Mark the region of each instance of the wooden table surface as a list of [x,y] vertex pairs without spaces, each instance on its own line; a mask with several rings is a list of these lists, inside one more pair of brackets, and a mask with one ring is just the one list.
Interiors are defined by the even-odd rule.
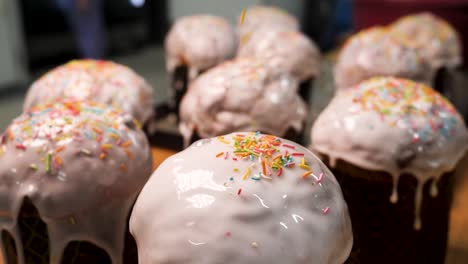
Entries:
[[[450,230],[449,239],[449,243],[446,264],[463,264],[468,263],[468,206],[464,203],[468,201],[468,180],[464,180],[468,178],[468,157],[461,163],[465,165],[462,169],[465,173],[458,176],[454,202],[451,214]],[[153,168],[155,169],[167,158],[175,153],[174,151],[160,148],[152,148],[153,162]],[[4,264],[1,257],[0,255],[0,264]]]

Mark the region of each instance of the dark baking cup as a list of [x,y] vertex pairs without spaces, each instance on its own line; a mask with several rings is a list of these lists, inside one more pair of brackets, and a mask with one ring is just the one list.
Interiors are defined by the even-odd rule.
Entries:
[[450,101],[451,101],[458,111],[464,118],[466,123],[468,120],[468,101],[465,99],[468,98],[468,70],[461,67],[454,68],[450,69],[444,67],[439,69],[436,73],[434,80],[434,89],[441,93],[445,97]]
[[[25,264],[42,264],[57,263],[50,260],[49,240],[47,230],[47,226],[41,219],[36,209],[27,198],[23,203],[18,221],[18,225],[20,230],[21,238],[24,249]],[[61,264],[111,264],[110,258],[106,252],[100,248],[88,242],[78,241],[69,242],[64,252]],[[2,240],[5,248],[6,260],[5,264],[17,264],[17,250],[14,240],[11,235],[4,231],[2,234]],[[127,230],[123,263],[138,263],[138,256],[136,244],[133,238]]]
[[[453,173],[448,173],[442,176],[438,184],[438,196],[432,197],[429,192],[431,181],[427,182],[423,189],[423,197],[421,207],[421,214],[422,228],[418,232],[413,228],[414,220],[415,193],[418,181],[411,175],[402,175],[399,180],[398,189],[398,201],[395,205],[389,201],[392,190],[392,179],[389,174],[382,172],[365,170],[343,161],[339,160],[334,168],[331,168],[341,186],[346,201],[348,205],[352,223],[354,239],[353,249],[347,263],[413,263],[444,263],[448,238],[449,216],[453,193]],[[328,165],[330,160],[323,158],[324,162]]]
[[307,80],[300,83],[299,86],[299,94],[304,101],[308,104],[311,102],[313,91],[313,86],[314,78]]

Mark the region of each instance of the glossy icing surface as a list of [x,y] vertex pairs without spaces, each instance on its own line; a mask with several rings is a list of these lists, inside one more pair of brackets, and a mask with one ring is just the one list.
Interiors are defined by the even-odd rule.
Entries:
[[420,229],[419,215],[422,187],[427,181],[433,179],[433,196],[437,193],[435,184],[440,176],[453,170],[468,148],[468,134],[466,126],[461,117],[450,103],[438,93],[431,88],[408,80],[393,78],[373,78],[351,88],[339,91],[328,106],[320,115],[313,126],[311,138],[313,148],[319,152],[329,156],[333,164],[333,160],[340,159],[366,169],[387,172],[394,178],[394,186],[391,202],[398,202],[397,189],[399,176],[406,173],[415,176],[419,183],[416,195],[416,210],[415,227]]
[[128,67],[110,61],[88,60],[75,60],[56,68],[47,73],[32,84],[26,96],[24,107],[24,112],[39,104],[52,103],[61,99],[68,98],[80,100],[91,100],[120,108],[134,116],[139,122],[143,123],[147,121],[153,112],[153,90],[147,82],[140,76]]
[[167,72],[172,73],[177,66],[186,65],[189,69],[189,75],[191,79],[195,78],[199,72],[210,68],[234,56],[237,48],[237,38],[233,28],[224,18],[210,15],[196,15],[179,18],[175,23],[170,30],[165,40],[166,62]]
[[316,45],[302,33],[296,31],[276,30],[262,30],[252,35],[251,40],[239,47],[238,57],[255,57],[264,61],[264,63],[270,67],[277,69],[283,72],[288,73],[300,81],[305,81],[311,79],[319,74],[320,70],[320,53]]
[[422,57],[428,61],[435,69],[445,66],[450,68],[462,64],[462,45],[458,34],[452,26],[442,19],[430,13],[420,13],[418,14],[405,16],[390,25],[391,31],[394,34],[408,45],[415,48],[421,53]]
[[203,138],[207,138],[241,130],[248,131],[260,131],[277,135],[283,135],[290,127],[300,132],[306,117],[306,109],[305,104],[297,93],[298,83],[289,77],[280,74],[266,67],[262,61],[250,58],[239,58],[224,63],[204,73],[192,83],[182,101],[180,113],[181,119],[179,127],[182,134],[187,142],[195,131]]
[[[36,106],[13,121],[2,137],[0,149],[0,230],[8,230],[15,239],[18,251],[23,252],[17,223],[20,208],[25,198],[29,198],[37,209],[43,221],[47,224],[50,246],[51,259],[59,263],[64,249],[69,242],[81,240],[88,241],[104,249],[109,255],[113,263],[122,263],[124,240],[128,215],[137,195],[150,175],[152,169],[150,148],[144,133],[137,128],[135,121],[127,114],[115,109],[93,103],[68,101],[62,101],[53,104]],[[25,263],[23,254],[19,254],[19,264]]]
[[246,43],[251,40],[249,39],[253,36],[259,31],[273,29],[293,31],[299,31],[300,27],[299,21],[293,16],[284,10],[276,7],[270,6],[265,6],[257,5],[249,8],[242,12],[239,18],[237,30],[240,38],[240,44]]
[[390,76],[406,78],[430,84],[432,80],[433,74],[428,63],[425,62],[414,48],[407,46],[397,38],[388,33],[388,29],[383,27],[374,27],[360,32],[349,39],[340,52],[337,61],[334,71],[335,82],[338,89],[344,89],[357,84],[360,82],[375,76]]
[[200,140],[185,150],[167,159],[154,173],[139,195],[130,219],[130,230],[138,243],[139,264],[160,263],[204,263],[208,264],[221,263],[286,263],[295,264],[318,263],[343,263],[349,255],[353,238],[347,207],[338,184],[328,168],[308,150],[290,141],[257,133],[235,133],[224,136]]

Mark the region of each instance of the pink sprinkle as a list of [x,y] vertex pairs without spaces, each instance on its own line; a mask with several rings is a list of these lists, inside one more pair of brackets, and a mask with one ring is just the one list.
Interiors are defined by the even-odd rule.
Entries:
[[16,147],[17,149],[26,150],[26,146],[22,144],[16,144]]
[[293,153],[290,155],[295,156],[304,156],[304,153]]
[[227,160],[229,156],[229,152],[226,152],[225,155],[224,159]]
[[230,237],[231,235],[231,231],[230,233],[229,231],[225,233],[226,238],[227,237]]
[[320,173],[319,177],[316,181],[316,183],[320,183],[323,179],[323,173]]
[[240,195],[242,191],[242,189],[240,188],[237,193],[237,195]]
[[327,213],[331,210],[329,209],[331,208],[327,207],[322,210],[323,215],[329,214]]
[[282,146],[287,148],[294,149],[295,149],[295,146],[287,144],[282,144]]
[[103,137],[101,136],[103,135],[98,135],[100,136],[97,136],[96,140],[97,142],[101,142]]
[[282,174],[282,169],[281,167],[278,171],[277,175],[279,178]]

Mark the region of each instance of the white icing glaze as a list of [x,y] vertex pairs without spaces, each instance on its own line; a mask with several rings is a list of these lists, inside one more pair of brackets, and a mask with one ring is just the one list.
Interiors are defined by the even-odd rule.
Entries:
[[296,31],[278,30],[270,29],[266,30],[257,31],[248,42],[240,46],[238,53],[238,57],[255,57],[264,61],[265,65],[289,74],[302,82],[317,76],[320,71],[320,53],[316,45],[302,33]]
[[[130,230],[138,243],[139,264],[162,263],[204,263],[208,264],[221,263],[256,263],[260,264],[273,263],[303,264],[310,263],[343,263],[350,253],[353,239],[348,210],[337,181],[325,165],[308,150],[292,142],[285,140],[277,141],[279,151],[271,156],[287,153],[303,153],[308,168],[304,169],[299,166],[302,156],[292,156],[296,166],[290,168],[282,167],[282,174],[277,176],[278,170],[271,169],[268,164],[264,175],[261,159],[269,159],[269,155],[265,154],[260,158],[241,158],[235,155],[233,144],[235,135],[251,135],[255,133],[235,133],[218,138],[204,139],[194,143],[187,149],[169,158],[155,171],[137,199],[130,220]],[[309,168],[314,172],[307,179],[302,176]],[[246,171],[250,172],[243,181]]]
[[409,15],[401,18],[389,26],[392,34],[404,41],[406,45],[413,47],[420,52],[421,56],[425,59],[436,69],[444,66],[450,68],[458,66],[462,63],[462,45],[458,34],[455,29],[444,20],[430,13],[418,13],[420,14]]
[[32,84],[26,96],[24,107],[24,112],[39,104],[54,102],[66,98],[71,98],[81,100],[92,100],[97,102],[115,106],[122,109],[131,114],[141,123],[145,123],[153,113],[153,90],[149,84],[140,76],[128,67],[109,61],[85,60],[75,60],[54,69],[43,76]]
[[430,84],[434,75],[429,65],[421,58],[416,50],[407,46],[392,35],[388,33],[387,29],[383,27],[374,27],[362,31],[350,38],[340,52],[337,61],[334,71],[335,82],[338,89],[344,89],[357,84],[360,82],[375,76],[392,76],[406,78]]
[[259,6],[253,6],[247,9],[240,15],[237,28],[240,39],[241,45],[248,42],[252,36],[256,34],[259,31],[274,29],[292,31],[300,31],[300,26],[298,20],[293,16],[285,11],[279,8],[272,6]]
[[301,131],[306,117],[306,109],[305,104],[297,93],[298,83],[291,78],[273,71],[265,66],[262,61],[251,58],[238,58],[234,60],[226,62],[204,73],[190,85],[187,93],[182,100],[180,114],[181,120],[179,128],[186,141],[190,140],[192,134],[195,130],[201,138],[207,138],[241,130],[250,131],[260,131],[281,136],[290,128]]
[[170,30],[165,40],[166,62],[167,72],[172,73],[179,66],[186,65],[189,69],[189,75],[190,79],[194,79],[199,73],[199,72],[210,68],[225,60],[232,58],[235,54],[237,47],[237,38],[233,28],[224,18],[210,15],[196,15],[179,18],[175,23]]
[[23,247],[17,223],[20,209],[24,199],[29,198],[48,227],[51,262],[60,263],[64,249],[70,241],[88,241],[105,250],[114,264],[122,263],[125,233],[129,213],[138,193],[150,175],[152,167],[150,148],[144,133],[135,126],[133,119],[119,110],[92,103],[68,101],[36,107],[14,120],[2,137],[0,149],[0,230],[6,230],[14,236],[20,264],[24,264]]
[[[415,176],[418,181],[418,190],[415,196],[415,228],[420,227],[419,213],[422,196],[422,187],[427,181],[432,179],[436,181],[445,173],[454,170],[458,162],[466,152],[468,145],[468,134],[467,129],[461,117],[447,100],[431,88],[408,80],[393,78],[373,78],[354,87],[339,91],[324,111],[320,114],[312,128],[312,147],[319,152],[327,155],[334,160],[338,158],[363,168],[371,170],[387,172],[393,177],[394,186],[391,198],[392,202],[397,202],[397,188],[399,175],[408,174]],[[438,192],[434,190],[432,196]]]

